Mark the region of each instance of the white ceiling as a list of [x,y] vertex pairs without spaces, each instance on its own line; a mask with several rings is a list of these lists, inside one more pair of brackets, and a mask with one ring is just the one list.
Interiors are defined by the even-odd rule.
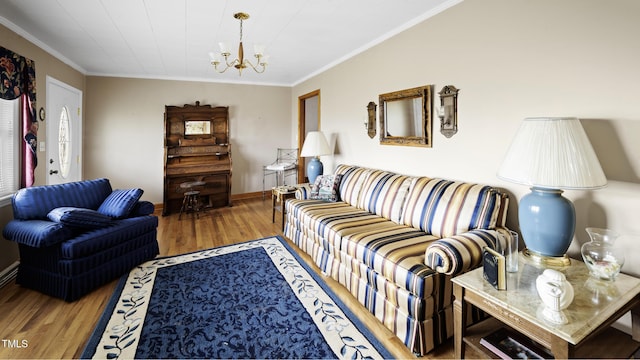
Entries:
[[[463,0],[0,0],[0,22],[86,75],[281,85],[294,85],[349,58]],[[243,24],[245,56],[253,61],[253,43],[266,45],[265,53],[270,55],[269,64],[264,74],[257,74],[246,68],[241,77],[234,68],[218,75],[210,64],[209,51],[218,51],[218,42],[226,42],[235,58],[239,39],[239,21],[233,18],[233,14],[242,11],[251,15]],[[401,60],[401,54],[389,54],[389,63]]]

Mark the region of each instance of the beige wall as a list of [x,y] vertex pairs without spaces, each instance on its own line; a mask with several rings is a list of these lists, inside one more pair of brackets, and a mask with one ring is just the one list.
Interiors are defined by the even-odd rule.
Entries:
[[[321,128],[335,144],[335,155],[323,157],[326,170],[341,162],[392,170],[402,173],[464,180],[491,184],[505,188],[514,194],[510,215],[510,226],[517,228],[517,199],[529,191],[526,187],[499,181],[495,175],[505,152],[522,119],[531,116],[575,116],[581,118],[610,182],[607,188],[591,192],[568,191],[564,194],[575,202],[577,213],[577,238],[571,250],[575,254],[580,243],[587,241],[586,226],[611,227],[624,235],[618,242],[629,254],[624,270],[640,277],[640,263],[634,260],[640,255],[640,222],[635,220],[640,209],[640,117],[640,65],[640,43],[636,38],[640,31],[640,2],[629,0],[600,1],[510,0],[468,0],[309,80],[294,86],[290,104],[295,110],[297,97],[314,89],[321,89]],[[438,123],[434,127],[433,148],[381,146],[378,137],[370,140],[364,127],[367,102],[378,101],[378,94],[419,86],[433,83],[437,94],[446,84],[459,87],[459,132],[449,139],[440,134]]]
[[[213,83],[102,77],[88,76],[87,82],[86,106],[84,128],[84,178],[108,177],[114,188],[141,187],[145,192],[142,198],[158,204],[163,202],[164,105],[175,105],[194,104],[197,100],[202,105],[229,106],[230,126],[230,141],[232,148],[233,171],[232,178],[232,194],[238,194],[262,191],[262,166],[274,161],[277,147],[291,147],[293,138],[290,122],[292,116],[289,104],[291,93],[291,87],[219,84]],[[237,76],[232,73],[224,76]]]
[[[4,26],[0,25],[0,46],[4,47],[30,59],[34,60],[36,68],[36,93],[37,108],[45,107],[46,101],[46,76],[51,76],[76,88],[84,92],[84,75],[57,59],[27,40]],[[2,240],[0,243],[0,271],[1,271],[18,259],[18,255],[17,244]],[[45,162],[47,158],[45,152],[38,151],[39,164],[35,172],[35,184],[38,185],[46,184],[46,169]],[[6,223],[12,219],[12,214],[11,205],[0,208],[0,229],[4,227]],[[38,137],[39,142],[46,140],[46,128],[47,120],[40,122]]]

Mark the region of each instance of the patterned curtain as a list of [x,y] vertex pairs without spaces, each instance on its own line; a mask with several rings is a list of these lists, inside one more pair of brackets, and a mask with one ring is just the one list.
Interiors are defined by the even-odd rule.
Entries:
[[33,185],[34,181],[34,171],[37,164],[37,158],[36,154],[37,146],[37,134],[39,125],[36,116],[36,88],[35,65],[33,61],[9,50],[0,46],[0,97],[9,101],[20,97],[22,113],[22,134],[21,136],[24,140],[21,150],[22,167],[21,172],[21,187],[29,187]]

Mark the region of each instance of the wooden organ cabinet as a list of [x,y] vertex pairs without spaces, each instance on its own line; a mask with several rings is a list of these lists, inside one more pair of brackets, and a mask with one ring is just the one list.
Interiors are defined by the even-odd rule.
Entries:
[[196,105],[172,106],[165,106],[165,147],[163,215],[180,212],[185,191],[190,190],[180,185],[191,182],[202,182],[194,189],[200,191],[200,200],[204,207],[218,207],[231,206],[231,180],[232,170],[231,151],[229,140],[228,107],[213,107],[196,102]]

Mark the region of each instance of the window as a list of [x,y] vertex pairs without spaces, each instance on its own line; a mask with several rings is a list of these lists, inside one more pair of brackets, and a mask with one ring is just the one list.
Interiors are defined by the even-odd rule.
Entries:
[[18,98],[14,100],[8,100],[0,99],[0,205],[8,204],[9,199],[19,188],[19,153],[20,139],[19,135],[20,99]]
[[60,169],[60,174],[62,178],[66,179],[69,175],[71,164],[71,136],[69,114],[68,110],[66,106],[64,106],[61,112],[59,124],[58,141],[58,150]]

